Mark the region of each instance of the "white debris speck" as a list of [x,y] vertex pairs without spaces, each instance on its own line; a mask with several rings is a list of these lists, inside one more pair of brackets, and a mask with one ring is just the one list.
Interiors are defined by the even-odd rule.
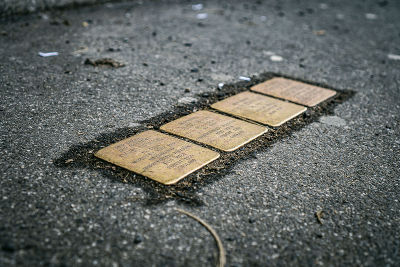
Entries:
[[336,15],[336,18],[339,20],[343,20],[344,18],[344,14],[339,13],[339,14]]
[[328,9],[328,5],[326,3],[322,3],[319,5],[320,9],[322,9],[324,10]]
[[400,55],[392,54],[388,54],[387,57],[388,55],[388,59],[395,60],[400,60]]
[[41,14],[40,17],[44,20],[49,20],[49,16],[46,14]]
[[243,76],[240,76],[239,79],[245,81],[250,81],[251,79],[251,78]]
[[277,253],[274,254],[270,257],[273,259],[277,259],[280,255]]
[[209,16],[208,15],[207,13],[200,13],[196,15],[196,18],[199,19],[205,19]]
[[203,8],[203,4],[199,3],[200,4],[196,4],[192,5],[192,10],[197,11],[204,9]]
[[279,62],[283,61],[283,58],[280,56],[276,55],[272,55],[271,57],[270,55],[270,60],[275,62]]
[[224,83],[219,83],[218,86],[219,89],[222,89],[224,85]]
[[60,54],[57,52],[39,52],[38,54],[40,55],[38,56],[45,57],[57,56]]
[[347,124],[345,120],[337,116],[323,116],[325,117],[321,117],[320,120],[321,123],[333,126],[340,127],[346,126]]
[[260,20],[262,21],[266,21],[267,19],[267,17],[265,16],[260,16]]
[[179,99],[178,102],[178,103],[183,104],[187,104],[196,103],[198,100],[196,98],[190,97],[183,97]]
[[263,50],[263,54],[267,56],[271,56],[276,54],[275,53],[271,51],[267,51]]
[[373,20],[377,19],[377,15],[372,13],[366,13],[365,15],[366,19]]
[[221,73],[212,73],[211,76],[212,79],[216,81],[223,82],[233,81],[234,79],[235,78],[230,75],[225,74]]

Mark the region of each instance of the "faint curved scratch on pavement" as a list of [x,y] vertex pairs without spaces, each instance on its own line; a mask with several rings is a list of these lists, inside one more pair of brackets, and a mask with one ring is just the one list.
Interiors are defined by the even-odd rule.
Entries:
[[219,251],[219,262],[218,266],[221,267],[225,266],[226,260],[225,251],[222,243],[218,235],[214,229],[208,224],[204,221],[198,217],[186,211],[180,209],[176,209],[177,211],[186,215],[192,218],[197,221],[202,225],[211,233],[215,240],[217,244]]

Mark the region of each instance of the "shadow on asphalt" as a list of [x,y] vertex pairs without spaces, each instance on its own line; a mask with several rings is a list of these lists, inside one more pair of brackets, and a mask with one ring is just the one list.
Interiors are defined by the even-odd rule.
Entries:
[[[73,146],[60,157],[54,160],[54,165],[60,168],[77,169],[90,169],[100,172],[105,178],[124,183],[128,186],[134,186],[142,188],[147,194],[143,205],[156,205],[171,200],[176,200],[187,205],[200,206],[205,204],[196,194],[198,189],[221,179],[227,174],[239,159],[255,158],[255,152],[268,149],[276,142],[287,137],[311,123],[318,120],[319,116],[332,115],[336,106],[352,97],[356,92],[349,90],[338,90],[325,85],[298,79],[274,73],[265,73],[256,77],[252,77],[251,82],[241,82],[225,85],[222,89],[218,88],[211,92],[202,93],[199,97],[199,101],[194,104],[178,105],[172,110],[141,122],[138,127],[129,127],[117,129],[113,132],[101,134],[91,141],[86,143],[81,143]],[[308,108],[306,112],[277,128],[269,127],[269,131],[241,148],[233,152],[225,152],[206,146],[211,149],[219,152],[222,157],[188,176],[176,184],[167,186],[94,157],[94,153],[104,147],[129,137],[139,132],[151,129],[159,130],[161,125],[201,109],[210,109],[209,105],[230,96],[251,89],[249,87],[274,77],[284,77],[335,90],[337,94],[332,98],[312,108]],[[143,198],[129,200],[142,202]],[[185,140],[185,138],[177,137]]]

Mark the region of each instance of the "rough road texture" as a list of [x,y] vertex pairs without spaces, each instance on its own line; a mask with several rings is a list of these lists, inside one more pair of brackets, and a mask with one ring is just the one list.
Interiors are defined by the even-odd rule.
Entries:
[[58,8],[76,5],[82,5],[95,4],[107,2],[111,0],[2,0],[0,3],[0,16],[6,16],[15,14],[26,13],[45,10],[47,9]]
[[[127,3],[55,12],[42,16],[34,15],[4,19],[1,23],[0,48],[0,129],[1,133],[0,228],[0,266],[16,265],[189,266],[208,266],[216,263],[217,251],[211,235],[195,221],[176,212],[176,207],[190,211],[212,225],[221,237],[227,252],[228,266],[286,265],[333,265],[394,266],[400,263],[400,205],[399,201],[400,151],[400,60],[388,59],[388,54],[400,54],[400,6],[398,1],[325,1],[309,1],[302,5],[295,1],[255,1],[244,4],[240,1],[203,2],[208,19],[198,20],[189,2],[145,1],[141,3]],[[332,116],[326,116],[234,165],[228,173],[194,191],[202,205],[175,200],[156,202],[149,201],[153,196],[146,189],[146,179],[140,184],[121,182],[91,168],[60,168],[54,162],[73,146],[93,141],[97,136],[128,127],[139,127],[138,123],[173,109],[179,104],[206,92],[215,91],[218,83],[236,82],[239,76],[253,76],[267,71],[276,72],[298,78],[326,84],[338,89],[350,89],[357,92],[351,99],[337,106]],[[84,65],[85,59],[111,58],[127,65],[121,68]],[[37,55],[39,51],[61,53],[56,57],[44,58]],[[323,210],[322,225],[316,220],[315,212]],[[269,60],[272,53],[284,58],[279,62]]]

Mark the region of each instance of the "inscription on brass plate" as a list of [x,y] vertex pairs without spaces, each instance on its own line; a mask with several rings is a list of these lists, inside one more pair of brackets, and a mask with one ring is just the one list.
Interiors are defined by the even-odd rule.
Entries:
[[208,111],[199,111],[180,118],[164,125],[159,129],[181,136],[209,145],[225,151],[232,151],[247,143],[266,132],[267,128],[262,126],[240,120]]
[[160,133],[152,130],[149,130],[138,134],[104,148],[97,152],[95,156],[112,163],[157,181],[164,184],[174,184],[186,176],[214,160],[219,157],[219,153],[165,134]]
[[286,102],[269,97],[249,92],[243,92],[213,104],[211,107],[220,111],[240,117],[252,120],[272,126],[279,126],[289,120],[304,112],[306,108],[302,106]]
[[323,88],[292,80],[284,78],[277,77],[252,87],[251,86],[251,90],[259,92],[265,94],[288,100],[297,103],[311,107],[316,105],[325,100],[335,95],[336,93],[335,91]]

